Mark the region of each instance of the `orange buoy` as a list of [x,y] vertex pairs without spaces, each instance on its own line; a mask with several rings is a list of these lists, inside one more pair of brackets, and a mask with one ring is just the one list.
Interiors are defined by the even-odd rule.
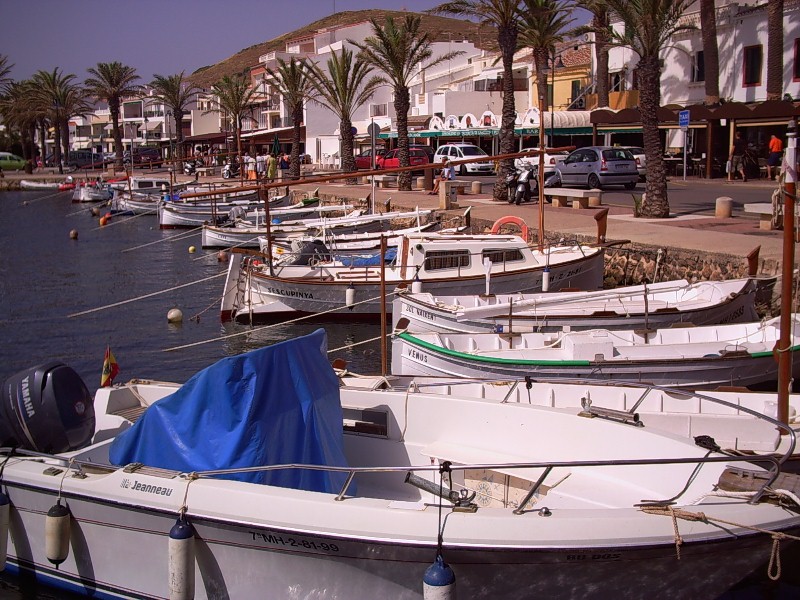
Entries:
[[100,218],[99,222],[100,226],[104,226],[106,225],[108,220],[106,216],[104,216]]

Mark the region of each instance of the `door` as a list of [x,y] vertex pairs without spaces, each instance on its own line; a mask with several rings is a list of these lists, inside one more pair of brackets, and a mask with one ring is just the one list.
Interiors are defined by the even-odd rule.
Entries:
[[582,165],[584,151],[578,150],[568,156],[559,167],[561,178],[563,184],[574,184],[579,181],[578,175],[581,163]]

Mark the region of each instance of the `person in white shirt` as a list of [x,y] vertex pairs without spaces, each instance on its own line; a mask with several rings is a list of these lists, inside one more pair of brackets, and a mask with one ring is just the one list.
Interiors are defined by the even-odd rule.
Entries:
[[455,177],[455,170],[451,165],[450,161],[445,161],[444,166],[435,182],[434,188],[428,195],[434,195],[438,193],[441,181],[449,180],[453,180]]

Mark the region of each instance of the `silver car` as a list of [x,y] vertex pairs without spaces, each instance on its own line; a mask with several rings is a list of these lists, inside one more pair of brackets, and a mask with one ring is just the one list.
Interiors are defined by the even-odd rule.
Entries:
[[564,186],[584,186],[601,189],[609,185],[621,185],[628,189],[634,189],[639,179],[639,174],[634,157],[628,150],[618,147],[607,147],[593,146],[578,149],[572,152],[563,162],[557,163],[556,169]]

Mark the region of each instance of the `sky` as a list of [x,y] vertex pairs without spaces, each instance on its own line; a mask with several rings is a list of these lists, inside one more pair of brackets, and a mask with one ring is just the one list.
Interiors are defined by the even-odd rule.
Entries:
[[440,4],[438,0],[21,0],[4,0],[0,16],[0,54],[6,55],[13,66],[10,75],[15,80],[27,79],[38,70],[51,71],[58,66],[64,74],[75,74],[79,82],[88,76],[86,69],[100,62],[119,61],[136,69],[143,83],[149,82],[154,74],[171,75],[186,71],[187,75],[200,67],[215,64],[248,47],[271,39],[337,12],[381,8],[421,12]]

